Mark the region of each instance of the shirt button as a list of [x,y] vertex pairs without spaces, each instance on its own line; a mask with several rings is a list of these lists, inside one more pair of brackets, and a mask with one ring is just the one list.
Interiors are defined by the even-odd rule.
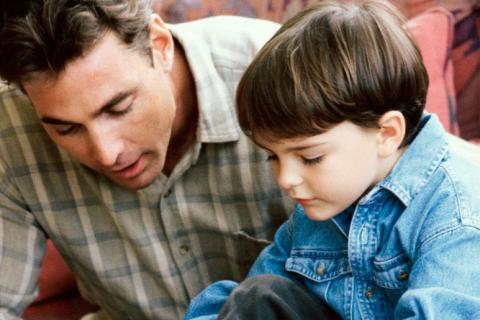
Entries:
[[320,263],[316,270],[317,275],[322,276],[325,274],[325,268],[326,270],[324,263]]
[[404,271],[400,271],[399,275],[399,279],[403,281],[408,280],[409,276],[408,272]]
[[189,246],[185,245],[181,245],[180,247],[180,251],[179,249],[181,255],[183,256],[187,254],[188,254],[189,250]]
[[372,298],[374,294],[372,289],[370,288],[368,288],[365,292],[365,296],[367,299],[371,299]]

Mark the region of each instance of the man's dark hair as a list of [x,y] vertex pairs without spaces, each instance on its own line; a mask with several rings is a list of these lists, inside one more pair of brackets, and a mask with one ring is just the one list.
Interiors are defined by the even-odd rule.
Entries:
[[0,25],[0,77],[9,82],[21,85],[37,74],[46,74],[50,76],[55,76],[62,72],[67,64],[73,60],[85,54],[107,32],[114,32],[124,44],[150,56],[149,37],[149,24],[151,13],[151,0],[20,0],[18,1],[5,1],[1,4]]

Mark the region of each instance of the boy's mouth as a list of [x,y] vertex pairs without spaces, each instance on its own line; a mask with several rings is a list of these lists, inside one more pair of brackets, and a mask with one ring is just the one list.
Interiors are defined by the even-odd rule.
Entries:
[[294,198],[294,201],[303,206],[307,206],[313,203],[314,199],[308,199]]

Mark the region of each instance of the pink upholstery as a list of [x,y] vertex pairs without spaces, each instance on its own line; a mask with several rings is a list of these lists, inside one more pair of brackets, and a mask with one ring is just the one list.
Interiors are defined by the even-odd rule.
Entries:
[[77,287],[75,277],[65,264],[64,261],[51,241],[49,239],[47,251],[42,267],[39,279],[39,295],[35,301],[25,312],[23,317],[28,320],[49,320],[72,319],[78,319],[87,312],[95,310],[97,308],[84,300],[80,297]]
[[445,9],[440,7],[434,7],[412,19],[408,23],[408,28],[415,39],[421,51],[429,77],[429,87],[427,95],[426,108],[427,111],[436,113],[439,117],[444,127],[450,132],[457,134],[459,133],[458,125],[454,116],[456,114],[455,95],[453,80],[453,66],[451,56],[451,52],[453,40],[453,18],[449,12]]
[[64,293],[74,291],[76,290],[76,284],[74,276],[67,267],[59,253],[56,249],[51,241],[48,241],[47,247],[48,245],[47,253],[42,266],[42,272],[39,279],[40,292],[36,302],[42,302],[56,296],[60,293]]

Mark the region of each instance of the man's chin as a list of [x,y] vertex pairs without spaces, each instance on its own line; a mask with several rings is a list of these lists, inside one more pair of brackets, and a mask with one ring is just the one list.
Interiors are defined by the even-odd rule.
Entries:
[[147,187],[152,184],[155,180],[155,176],[149,177],[143,174],[140,174],[140,175],[131,179],[120,179],[116,177],[108,177],[112,182],[118,185],[123,188],[133,191],[135,191],[143,189]]

